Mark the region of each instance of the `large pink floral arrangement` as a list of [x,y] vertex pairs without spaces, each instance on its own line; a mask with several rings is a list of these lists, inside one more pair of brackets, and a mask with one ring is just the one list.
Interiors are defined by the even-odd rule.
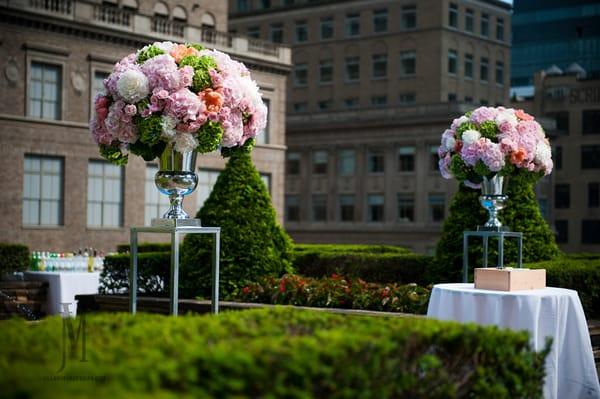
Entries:
[[244,64],[233,60],[227,54],[214,50],[208,50],[194,44],[176,44],[169,42],[157,42],[123,58],[115,65],[113,71],[104,82],[105,92],[95,98],[95,116],[90,123],[90,130],[102,156],[117,164],[126,164],[129,151],[148,160],[154,159],[170,144],[179,152],[195,151],[204,153],[213,151],[220,147],[230,149],[248,146],[266,126],[267,111],[258,88]]
[[450,128],[443,133],[438,153],[439,157],[439,168],[443,177],[449,179],[455,177],[471,188],[478,188],[483,177],[491,177],[497,174],[505,176],[521,173],[528,173],[535,178],[551,173],[553,167],[550,144],[540,124],[530,115],[521,110],[501,107],[481,107],[454,120]]

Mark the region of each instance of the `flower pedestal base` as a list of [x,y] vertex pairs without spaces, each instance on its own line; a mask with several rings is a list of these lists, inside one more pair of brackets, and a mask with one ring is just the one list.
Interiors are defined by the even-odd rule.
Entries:
[[518,268],[520,269],[508,268],[501,269],[493,268],[475,268],[474,288],[479,289],[502,291],[512,291],[542,289],[546,287],[546,269],[528,269]]
[[518,250],[517,267],[522,268],[523,233],[519,232],[492,230],[480,230],[476,231],[463,231],[463,282],[468,283],[468,273],[469,267],[468,263],[469,245],[469,237],[481,237],[483,240],[483,267],[488,268],[488,245],[490,237],[496,237],[498,241],[498,263],[496,267],[499,269],[504,269],[504,238],[516,238],[518,241]]
[[151,220],[151,227],[161,227],[165,228],[184,227],[201,227],[201,219],[190,219],[192,218],[184,219],[179,219],[159,218],[155,218]]

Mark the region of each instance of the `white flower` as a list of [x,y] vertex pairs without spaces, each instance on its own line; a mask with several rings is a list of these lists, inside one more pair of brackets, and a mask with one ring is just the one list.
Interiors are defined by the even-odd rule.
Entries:
[[178,132],[175,138],[175,143],[174,148],[177,152],[184,153],[192,151],[198,146],[198,142],[193,136],[192,134],[183,132]]
[[161,120],[162,136],[170,140],[174,138],[176,134],[175,128],[177,124],[177,119],[173,117],[166,115],[162,115]]
[[446,151],[452,151],[454,148],[456,144],[456,139],[453,137],[447,137],[445,140],[445,145]]
[[135,103],[148,96],[149,92],[148,79],[142,72],[132,69],[130,69],[122,74],[117,83],[117,90],[120,96],[128,103]]
[[168,41],[164,41],[166,42],[155,42],[154,45],[163,51],[167,54],[169,54],[173,49],[176,45],[175,43]]
[[478,131],[470,129],[471,130],[466,130],[462,135],[462,139],[465,146],[467,146],[477,141],[481,136],[481,135]]
[[514,111],[509,110],[505,110],[499,112],[495,119],[496,124],[499,126],[504,123],[505,123],[509,124],[513,129],[518,123],[517,117],[515,116]]
[[535,161],[540,164],[544,165],[548,163],[548,162],[551,158],[551,149],[548,143],[544,142],[540,142],[536,145],[535,154]]

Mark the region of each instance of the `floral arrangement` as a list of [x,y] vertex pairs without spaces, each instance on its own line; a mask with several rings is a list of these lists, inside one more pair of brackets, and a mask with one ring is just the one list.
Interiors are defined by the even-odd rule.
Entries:
[[490,178],[497,174],[507,176],[519,173],[526,173],[535,178],[550,174],[553,167],[550,144],[540,124],[535,121],[533,117],[522,110],[500,107],[481,107],[454,120],[450,128],[444,132],[438,152],[439,158],[439,168],[443,177],[449,179],[454,177],[470,188],[479,188],[483,177]]
[[287,274],[281,277],[265,276],[256,281],[245,286],[233,295],[232,299],[247,302],[319,307],[371,310],[425,314],[431,291],[430,287],[421,287],[415,284],[384,284],[368,283],[360,279],[349,279],[333,273],[332,277],[312,278],[291,274]]
[[95,98],[95,116],[90,123],[90,130],[102,156],[113,163],[126,164],[129,152],[141,156],[146,160],[153,160],[170,144],[180,153],[192,151],[204,153],[219,149],[232,149],[251,146],[254,142],[253,138],[265,128],[267,112],[257,85],[251,78],[248,70],[242,63],[232,60],[227,54],[214,50],[208,50],[197,44],[176,44],[169,42],[155,42],[125,57],[115,65],[112,72],[104,82],[105,92]]

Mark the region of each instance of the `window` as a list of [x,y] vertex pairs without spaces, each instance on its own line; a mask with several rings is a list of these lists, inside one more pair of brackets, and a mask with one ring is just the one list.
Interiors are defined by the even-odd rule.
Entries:
[[600,244],[600,220],[582,220],[582,232],[581,230],[582,242],[584,244]]
[[313,166],[312,170],[313,174],[327,174],[328,158],[328,153],[325,151],[315,151],[313,154]]
[[380,194],[371,194],[367,196],[367,222],[384,222],[384,196]]
[[307,85],[308,77],[308,71],[307,64],[303,63],[299,63],[301,64],[296,64],[294,67],[294,82],[295,86],[305,86]]
[[373,95],[375,96],[371,96],[371,105],[375,107],[379,107],[386,106],[387,104],[387,96],[385,95]]
[[448,53],[448,73],[452,75],[456,75],[457,71],[457,51],[449,48]]
[[488,104],[488,100],[484,99],[480,99],[480,105],[485,106],[489,105]]
[[373,79],[384,79],[387,75],[387,54],[374,54],[372,57],[372,75]]
[[283,43],[283,27],[282,23],[275,23],[270,25],[270,34],[269,38],[271,42],[278,43]]
[[556,170],[561,170],[562,168],[562,148],[561,146],[557,146],[555,149],[554,160],[554,165]]
[[600,183],[596,182],[590,182],[592,183],[588,183],[588,207],[591,208],[596,208],[600,207]]
[[346,108],[351,109],[358,108],[359,104],[360,104],[359,99],[360,98],[349,98],[345,99],[344,103]]
[[473,103],[473,97],[471,96],[465,96],[464,99],[465,102],[468,103]]
[[210,195],[215,184],[219,176],[220,171],[216,170],[204,170],[200,169],[198,172],[198,179],[197,200],[197,204],[198,208],[201,208]]
[[103,161],[89,161],[88,167],[87,208],[87,225],[91,227],[117,227],[122,225],[123,217],[123,168]]
[[298,196],[294,195],[286,195],[285,200],[286,205],[285,210],[285,220],[291,222],[295,222],[300,220],[300,207],[299,203],[300,203]]
[[500,41],[504,41],[504,19],[499,17],[497,18],[496,29],[496,39]]
[[465,12],[465,30],[468,32],[473,33],[474,31],[474,13],[473,9],[471,9],[467,8]]
[[350,222],[354,221],[355,199],[354,195],[339,195],[339,220],[342,222]]
[[160,218],[166,213],[170,206],[169,197],[160,193],[157,189],[155,183],[155,176],[158,171],[158,165],[146,165],[145,187],[144,208],[145,225],[149,227],[153,218]]
[[36,62],[32,62],[30,72],[29,91],[28,95],[29,99],[29,103],[28,116],[39,118],[57,120],[61,119],[62,83],[62,68],[57,65],[48,64]]
[[581,169],[600,169],[600,145],[583,145],[581,148]]
[[360,15],[361,14],[357,13],[346,14],[346,34],[348,37],[352,37],[360,35]]
[[458,28],[458,5],[454,3],[450,3],[449,7],[448,22],[449,26],[454,28]]
[[271,1],[269,0],[260,0],[259,5],[260,8],[263,9],[267,9],[271,7]]
[[331,109],[333,106],[333,100],[323,100],[318,102],[318,106],[320,111],[326,111],[331,110]]
[[248,0],[237,0],[237,11],[240,12],[245,12],[249,11],[248,2]]
[[263,102],[267,109],[267,119],[265,129],[256,136],[256,144],[268,144],[270,140],[270,120],[269,122],[270,116],[270,99],[264,98],[263,97]]
[[566,209],[570,207],[570,184],[555,184],[555,208],[560,209]]
[[331,59],[327,59],[329,60],[321,60],[320,63],[320,81],[318,81],[322,84],[328,84],[332,83],[333,77],[333,63]]
[[303,20],[304,21],[296,21],[295,30],[295,41],[298,43],[306,42],[308,39],[308,33],[307,22]]
[[347,176],[354,175],[355,171],[355,151],[351,149],[344,149],[339,152],[339,174],[342,176]]
[[555,119],[556,123],[556,130],[562,135],[569,135],[569,111],[562,111],[558,112],[547,113],[548,117]]
[[23,225],[44,225],[55,226],[63,224],[63,168],[64,162],[62,158],[43,157],[31,155],[26,155],[24,159],[23,198],[23,204],[22,219]]
[[346,75],[345,77],[347,82],[354,82],[359,81],[360,77],[360,57],[346,57],[345,62]]
[[401,30],[415,29],[417,24],[416,5],[408,5],[402,7],[401,12],[401,19],[400,24]]
[[473,55],[471,54],[465,54],[464,67],[464,73],[465,79],[472,79],[473,77]]
[[455,102],[457,101],[457,97],[456,93],[449,93],[447,94],[448,102]]
[[301,159],[300,153],[294,152],[288,152],[286,158],[286,170],[288,175],[300,175]]
[[385,154],[383,150],[369,150],[367,154],[367,173],[384,173],[385,165]]
[[583,110],[582,113],[582,134],[600,134],[600,110]]
[[415,146],[405,146],[399,148],[398,153],[399,172],[413,172],[415,169]]
[[482,57],[480,61],[480,81],[483,83],[487,83],[488,79],[488,58]]
[[504,63],[501,61],[497,61],[496,64],[496,84],[502,86],[504,83]]
[[293,103],[293,111],[296,113],[300,113],[305,112],[308,110],[308,106],[307,102],[296,102],[298,103]]
[[397,193],[398,215],[398,222],[403,223],[414,222],[414,195],[406,193]]
[[429,206],[429,214],[430,222],[439,223],[444,219],[445,215],[445,194],[429,194],[428,200]]
[[386,32],[388,28],[388,13],[387,9],[382,9],[378,10],[373,10],[373,30],[377,33]]
[[439,168],[438,146],[430,146],[430,170],[433,171],[437,172]]
[[482,13],[481,18],[480,32],[481,36],[488,37],[489,35],[489,15],[484,13]]
[[405,92],[399,94],[399,103],[402,105],[411,105],[415,103],[416,101],[416,93],[414,92]]
[[270,196],[271,194],[271,174],[269,173],[260,173],[260,177],[266,188],[269,194]]
[[312,221],[319,222],[323,222],[327,220],[327,195],[312,195]]
[[333,17],[325,17],[321,19],[320,24],[320,37],[322,40],[329,39],[333,38],[334,34],[334,21]]
[[414,76],[416,72],[416,52],[413,50],[409,51],[402,51],[400,54],[400,76],[405,77]]
[[556,236],[556,242],[559,243],[568,243],[568,220],[556,220],[555,222]]
[[252,38],[260,38],[260,26],[252,26],[247,28],[247,36],[251,37]]

